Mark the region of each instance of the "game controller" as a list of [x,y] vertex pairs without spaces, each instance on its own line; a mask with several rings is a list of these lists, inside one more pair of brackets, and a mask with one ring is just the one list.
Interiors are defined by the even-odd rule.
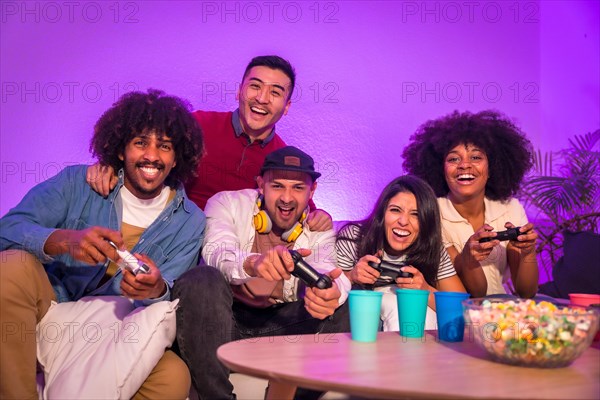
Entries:
[[403,263],[394,264],[383,260],[378,263],[373,261],[369,261],[368,265],[380,272],[380,279],[386,277],[391,278],[394,282],[398,277],[407,278],[412,278],[414,277],[413,273],[402,271],[401,268],[407,265]]
[[479,239],[479,243],[489,242],[493,240],[505,241],[508,240],[516,240],[518,236],[526,234],[519,231],[520,227],[516,227],[505,230],[497,232],[497,236],[493,237],[487,237]]
[[146,264],[139,260],[128,251],[119,249],[116,244],[111,241],[107,241],[116,251],[120,258],[119,262],[111,259],[115,263],[123,270],[128,270],[134,275],[142,274],[146,274],[150,273],[150,267]]
[[316,287],[320,289],[326,289],[332,287],[332,279],[327,275],[318,273],[314,268],[304,261],[303,257],[295,250],[289,250],[294,262],[295,267],[291,274],[301,279],[308,287]]

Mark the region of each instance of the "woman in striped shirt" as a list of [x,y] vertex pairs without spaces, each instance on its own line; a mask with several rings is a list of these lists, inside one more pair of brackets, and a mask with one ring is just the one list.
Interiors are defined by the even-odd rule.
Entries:
[[[387,185],[379,197],[371,214],[363,220],[348,223],[339,231],[336,243],[336,251],[338,264],[353,283],[384,293],[381,312],[384,331],[399,331],[397,306],[395,292],[396,288],[420,289],[430,291],[425,329],[435,329],[436,325],[434,291],[466,292],[442,243],[440,217],[436,196],[428,184],[415,176],[407,175],[395,179]],[[413,274],[413,277],[397,277],[393,279],[384,272],[380,272],[368,263],[379,264],[382,260],[390,263],[403,265],[400,270]]]

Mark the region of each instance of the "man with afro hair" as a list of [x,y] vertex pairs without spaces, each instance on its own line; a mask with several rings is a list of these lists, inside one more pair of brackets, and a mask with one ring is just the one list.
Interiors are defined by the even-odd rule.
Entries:
[[[90,147],[92,154],[119,173],[116,189],[106,198],[93,191],[86,181],[86,165],[71,166],[31,189],[17,206],[0,219],[0,317],[3,328],[3,339],[0,345],[0,398],[38,399],[36,385],[36,334],[31,334],[47,312],[52,302],[74,302],[89,296],[124,296],[132,300],[135,307],[146,306],[169,299],[174,281],[197,263],[206,221],[203,212],[186,197],[181,182],[194,173],[203,150],[202,133],[186,102],[156,90],[147,93],[133,92],[122,96],[96,123]],[[184,362],[171,351],[166,351],[133,398],[186,398],[191,384],[189,372]],[[121,260],[113,244],[121,250],[127,249],[150,268],[148,273],[135,275],[126,269],[119,269],[117,265]],[[4,336],[4,326],[18,327],[22,332]]]

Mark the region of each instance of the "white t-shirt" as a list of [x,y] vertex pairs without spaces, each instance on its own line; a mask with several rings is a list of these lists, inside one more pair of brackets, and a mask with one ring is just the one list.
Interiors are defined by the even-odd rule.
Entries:
[[[474,229],[466,219],[461,216],[447,197],[440,197],[438,201],[442,222],[442,238],[446,248],[453,246],[460,254],[468,240],[474,233]],[[517,199],[512,198],[504,202],[490,200],[485,197],[484,202],[485,209],[484,222],[493,227],[495,231],[505,231],[504,223],[509,222],[519,227],[528,223],[524,208]],[[503,285],[510,278],[510,268],[507,268],[507,262],[506,247],[509,241],[501,241],[499,245],[494,247],[488,258],[480,262],[487,280],[487,295],[502,293],[506,293]]]
[[122,188],[119,193],[121,197],[123,208],[122,222],[145,229],[157,218],[164,209],[169,198],[170,188],[165,185],[159,195],[154,198],[145,200],[137,198],[124,186]]

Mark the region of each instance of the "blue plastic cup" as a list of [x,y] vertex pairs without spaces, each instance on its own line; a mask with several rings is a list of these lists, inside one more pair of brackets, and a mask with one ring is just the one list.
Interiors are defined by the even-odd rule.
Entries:
[[383,293],[367,290],[350,290],[349,295],[350,323],[352,340],[363,342],[375,342],[379,327],[381,306]]
[[443,341],[450,342],[458,342],[463,341],[465,323],[463,311],[462,302],[470,297],[468,293],[456,292],[435,292],[436,312],[438,331],[438,338]]
[[399,323],[399,332],[401,336],[415,338],[423,337],[424,333],[425,319],[427,310],[427,306],[429,291],[416,289],[396,289]]

